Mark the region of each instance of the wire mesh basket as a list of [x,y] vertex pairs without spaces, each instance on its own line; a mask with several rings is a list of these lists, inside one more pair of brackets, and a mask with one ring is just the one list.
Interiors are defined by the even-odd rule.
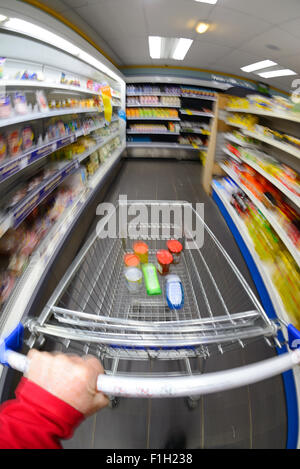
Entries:
[[[229,345],[245,345],[249,340],[261,337],[276,337],[278,326],[270,320],[249,286],[227,253],[203,220],[200,214],[187,202],[159,201],[122,201],[106,219],[106,224],[99,225],[68,269],[39,318],[31,321],[32,345],[38,336],[47,336],[75,343],[80,347],[90,347],[103,357],[135,359],[147,359],[152,356],[163,359],[174,359],[198,356],[206,358],[215,349],[222,350]],[[179,276],[184,290],[184,306],[178,310],[168,308],[165,290],[166,277],[159,276],[162,295],[149,296],[144,288],[135,294],[128,290],[124,273],[124,254],[131,252],[136,239],[145,241],[150,249],[148,262],[156,264],[156,254],[159,249],[166,249],[166,241],[180,232],[183,250],[179,264],[171,264],[171,272]],[[174,208],[183,212],[189,210],[203,235],[203,246],[188,248],[194,234],[182,215],[180,227],[173,212]],[[121,211],[125,207],[128,214],[133,206],[147,211],[149,218],[138,225],[139,230],[131,230],[134,219],[123,223]],[[104,231],[110,223],[118,223],[117,236],[104,236]],[[164,216],[154,220],[151,215],[153,209],[170,214],[167,223]]]

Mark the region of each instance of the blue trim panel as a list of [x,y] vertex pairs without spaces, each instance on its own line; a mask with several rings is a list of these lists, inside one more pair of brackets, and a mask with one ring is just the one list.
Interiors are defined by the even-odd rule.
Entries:
[[[267,290],[250,252],[231,217],[220,198],[214,190],[213,193],[213,199],[218,206],[243,255],[257,289],[262,304],[266,312],[270,319],[275,319],[277,316]],[[297,395],[294,377],[292,370],[290,370],[282,374],[286,398],[287,418],[287,440],[286,449],[297,449],[299,427]],[[280,349],[276,349],[278,354],[286,353],[288,351],[286,346],[284,346]],[[278,336],[279,340],[283,339],[283,335],[281,331],[279,331]]]

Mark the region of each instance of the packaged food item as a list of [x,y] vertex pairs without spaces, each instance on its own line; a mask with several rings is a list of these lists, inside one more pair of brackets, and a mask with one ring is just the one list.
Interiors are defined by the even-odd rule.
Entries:
[[169,251],[173,257],[173,264],[177,264],[180,262],[181,254],[183,247],[181,243],[177,240],[171,240],[167,242],[167,246]]
[[184,292],[182,284],[179,277],[176,275],[168,275],[166,279],[166,297],[169,308],[178,310],[182,308],[184,304]]
[[142,273],[140,269],[136,267],[129,267],[125,269],[124,273],[127,284],[127,286],[129,291],[134,293],[139,291],[142,285]]
[[139,258],[141,263],[144,264],[148,263],[148,255],[149,249],[146,243],[140,241],[135,243],[134,243],[133,247],[134,253]]
[[161,290],[156,270],[154,264],[149,264],[147,263],[142,265],[142,270],[144,277],[144,278],[147,294],[151,296],[154,295],[159,295],[161,294]]
[[7,145],[5,135],[1,134],[3,135],[0,134],[0,162],[6,158],[7,154]]
[[124,255],[124,262],[126,267],[135,267],[139,268],[140,266],[140,259],[135,254],[131,253],[128,253]]
[[22,132],[22,146],[24,151],[28,150],[29,149],[33,146],[34,135],[33,130],[31,126],[27,126],[29,127],[25,127]]
[[6,60],[6,58],[2,57],[0,57],[0,79],[3,78],[3,74],[4,64]]
[[157,269],[159,273],[163,276],[167,275],[169,273],[170,265],[171,265],[173,261],[173,257],[171,253],[167,250],[159,250],[156,255],[158,263]]
[[40,112],[47,112],[49,109],[48,105],[47,100],[43,91],[42,90],[38,90],[37,92],[36,90],[36,98],[37,102]]
[[15,279],[13,275],[7,272],[1,272],[0,275],[0,305],[4,303],[8,298],[10,294],[11,293],[15,283]]
[[8,147],[9,157],[14,157],[18,156],[21,152],[22,146],[22,138],[19,130],[16,129],[8,133],[7,137]]
[[27,102],[25,94],[19,92],[15,92],[13,97],[14,107],[16,113],[22,115],[26,114],[28,111]]
[[10,117],[12,112],[11,99],[9,95],[2,94],[1,96],[0,94],[0,118],[6,118]]

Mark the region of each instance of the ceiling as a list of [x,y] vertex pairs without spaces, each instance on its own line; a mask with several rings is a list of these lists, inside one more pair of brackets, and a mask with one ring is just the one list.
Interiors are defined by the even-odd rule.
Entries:
[[[284,68],[290,68],[300,74],[300,0],[218,0],[216,5],[200,3],[193,0],[40,0],[40,2],[60,13],[94,40],[119,66],[132,65],[168,65],[206,69],[229,73],[253,79],[261,80],[256,74],[242,72],[240,68],[249,64],[270,58]],[[149,54],[148,35],[157,35],[167,37],[183,37],[195,39],[184,61],[151,59]],[[297,76],[262,80],[274,86],[290,92],[292,82]],[[212,24],[208,33],[200,35],[195,32],[195,26],[199,20],[205,20]]]

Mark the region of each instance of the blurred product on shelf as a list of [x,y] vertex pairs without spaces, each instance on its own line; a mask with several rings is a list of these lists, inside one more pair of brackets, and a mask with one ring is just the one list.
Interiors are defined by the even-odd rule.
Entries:
[[230,202],[232,206],[243,221],[253,242],[256,251],[260,258],[265,264],[268,271],[270,272],[271,278],[281,298],[286,311],[291,318],[295,326],[300,326],[300,314],[299,310],[300,298],[300,271],[298,266],[292,256],[263,215],[241,189],[226,179],[222,179],[221,183],[230,196]]
[[127,99],[127,105],[130,106],[136,105],[141,106],[139,105],[158,106],[173,106],[180,107],[180,100],[178,97],[172,96],[163,96],[159,98],[158,96],[153,96],[149,95],[151,96],[146,96],[132,97],[128,96]]
[[169,86],[163,86],[161,87],[153,85],[140,85],[134,84],[136,85],[127,85],[127,95],[133,94],[138,95],[138,94],[142,95],[156,95],[158,96],[162,94],[166,94],[174,96],[180,96],[181,92],[179,87]]
[[200,89],[196,88],[193,88],[181,87],[181,93],[183,97],[196,98],[215,98],[216,96],[216,94],[207,90]]
[[207,141],[203,140],[199,137],[196,135],[190,135],[183,137],[184,136],[180,136],[178,140],[178,143],[182,145],[188,145],[203,146],[207,146]]
[[173,118],[178,119],[178,111],[174,109],[156,108],[130,108],[126,110],[127,119],[139,118],[143,119],[144,118],[155,118],[159,119],[160,118],[164,119]]
[[153,133],[151,132],[160,133],[173,132],[177,132],[178,127],[172,123],[168,123],[168,128],[166,124],[165,125],[159,124],[134,124],[130,125],[129,130],[130,131],[140,133]]
[[[0,239],[0,276],[1,280],[0,295],[0,306],[7,301],[12,291],[15,284],[16,278],[20,276],[26,267],[30,257],[41,241],[47,234],[64,212],[85,189],[83,174],[81,170],[79,170],[72,175],[58,188],[47,197],[40,205],[36,207],[21,225],[15,229],[9,229]],[[37,177],[35,183],[39,183]]]
[[258,118],[251,114],[235,113],[233,114],[229,114],[227,117],[227,122],[230,124],[236,125],[249,130],[252,131],[255,129],[256,124],[258,124]]
[[300,197],[300,177],[298,173],[288,166],[280,162],[271,156],[262,152],[258,152],[254,150],[244,148],[240,148],[240,153],[241,157],[247,161],[255,163],[267,173],[276,179],[288,189],[293,193]]
[[182,131],[186,133],[191,132],[200,133],[204,135],[210,136],[210,126],[206,124],[201,122],[185,121],[181,121],[181,131]]
[[249,95],[245,98],[235,97],[233,96],[229,97],[227,104],[227,108],[238,109],[248,111],[252,110],[257,111],[272,113],[286,113],[286,114],[299,112],[299,107],[293,103],[290,99],[275,95],[270,98],[259,95]]
[[255,198],[263,204],[267,209],[271,211],[276,218],[276,220],[282,227],[297,249],[300,250],[300,217],[290,204],[286,203],[281,192],[265,178],[250,166],[243,163],[227,162],[227,166],[231,168],[242,184],[253,194]]

